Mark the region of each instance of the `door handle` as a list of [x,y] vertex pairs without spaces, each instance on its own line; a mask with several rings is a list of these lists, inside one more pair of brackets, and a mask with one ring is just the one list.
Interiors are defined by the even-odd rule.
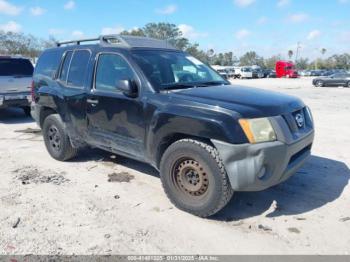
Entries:
[[96,99],[87,99],[87,103],[91,104],[92,106],[96,106],[97,105],[99,101]]

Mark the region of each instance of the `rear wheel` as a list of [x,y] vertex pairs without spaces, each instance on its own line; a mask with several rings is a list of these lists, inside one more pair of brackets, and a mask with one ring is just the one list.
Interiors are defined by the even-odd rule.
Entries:
[[25,115],[30,117],[31,115],[31,109],[28,105],[27,107],[22,107],[23,111],[24,111]]
[[163,187],[167,195],[173,204],[180,209],[201,217],[207,217],[216,213],[224,207],[229,201],[233,194],[233,190],[230,184],[222,162],[216,149],[210,145],[196,140],[188,139],[183,139],[172,144],[163,155],[160,167],[161,179]]
[[322,81],[318,81],[314,84],[318,87],[323,87],[323,82]]
[[65,161],[75,157],[77,155],[78,149],[72,147],[70,140],[65,130],[63,122],[58,114],[52,114],[47,117],[44,121],[43,128],[43,134],[46,147],[50,155],[55,159],[61,161]]

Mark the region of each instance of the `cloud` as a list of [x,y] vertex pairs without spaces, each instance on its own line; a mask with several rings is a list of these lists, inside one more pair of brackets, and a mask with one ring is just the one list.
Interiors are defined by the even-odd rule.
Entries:
[[321,32],[318,30],[314,30],[310,32],[309,33],[307,37],[308,40],[313,40],[317,38],[321,35]]
[[70,10],[74,9],[76,5],[74,1],[69,1],[64,5],[64,9],[66,10]]
[[115,26],[117,27],[106,27],[102,28],[101,33],[102,35],[117,34],[118,34],[125,30],[126,29],[120,26]]
[[256,0],[234,0],[235,5],[237,5],[239,7],[246,7],[251,5],[256,2],[254,1]]
[[181,24],[179,25],[178,26],[179,30],[183,33],[182,34],[185,38],[192,39],[196,39],[201,37],[205,37],[209,35],[206,33],[196,31],[192,26],[185,24]]
[[342,4],[346,4],[350,3],[350,0],[338,0],[338,3]]
[[158,13],[164,15],[169,15],[175,13],[177,10],[177,6],[175,5],[169,5],[165,7],[160,9],[156,9],[156,13]]
[[43,15],[46,11],[46,10],[40,7],[33,7],[31,8],[30,9],[30,13],[34,16],[39,16]]
[[235,35],[238,40],[242,40],[247,37],[251,35],[251,32],[245,29],[240,29],[242,30],[237,31]]
[[261,25],[265,24],[268,20],[268,18],[264,16],[260,17],[257,21],[257,24]]
[[289,5],[291,2],[290,0],[279,0],[277,3],[277,7],[281,8]]
[[300,23],[305,21],[310,17],[307,14],[303,13],[297,13],[293,14],[288,17],[288,21],[294,23]]
[[4,24],[0,24],[0,31],[8,32],[19,33],[21,31],[22,27],[22,26],[14,21],[10,21]]
[[52,29],[49,29],[48,33],[50,34],[48,35],[55,36],[56,36],[64,34],[66,32],[62,29],[54,28],[50,28]]
[[78,30],[74,30],[71,35],[72,35],[72,37],[76,39],[83,38],[84,37],[84,33],[83,32]]
[[22,8],[12,4],[5,0],[0,0],[0,14],[11,15],[11,16],[15,16],[20,14],[22,10]]

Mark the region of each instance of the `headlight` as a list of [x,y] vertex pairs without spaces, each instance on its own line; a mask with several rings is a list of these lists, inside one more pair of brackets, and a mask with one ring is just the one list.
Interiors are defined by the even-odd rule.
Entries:
[[257,118],[255,119],[240,119],[239,122],[246,136],[250,143],[254,144],[257,143],[273,141],[277,140],[276,139],[276,135],[274,130],[268,118]]

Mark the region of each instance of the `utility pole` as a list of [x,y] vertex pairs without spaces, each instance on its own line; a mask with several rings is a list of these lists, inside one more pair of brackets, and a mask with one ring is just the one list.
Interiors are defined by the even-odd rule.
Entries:
[[299,53],[299,49],[301,48],[301,44],[299,41],[297,44],[296,54],[295,58],[295,62],[296,64],[298,59]]

